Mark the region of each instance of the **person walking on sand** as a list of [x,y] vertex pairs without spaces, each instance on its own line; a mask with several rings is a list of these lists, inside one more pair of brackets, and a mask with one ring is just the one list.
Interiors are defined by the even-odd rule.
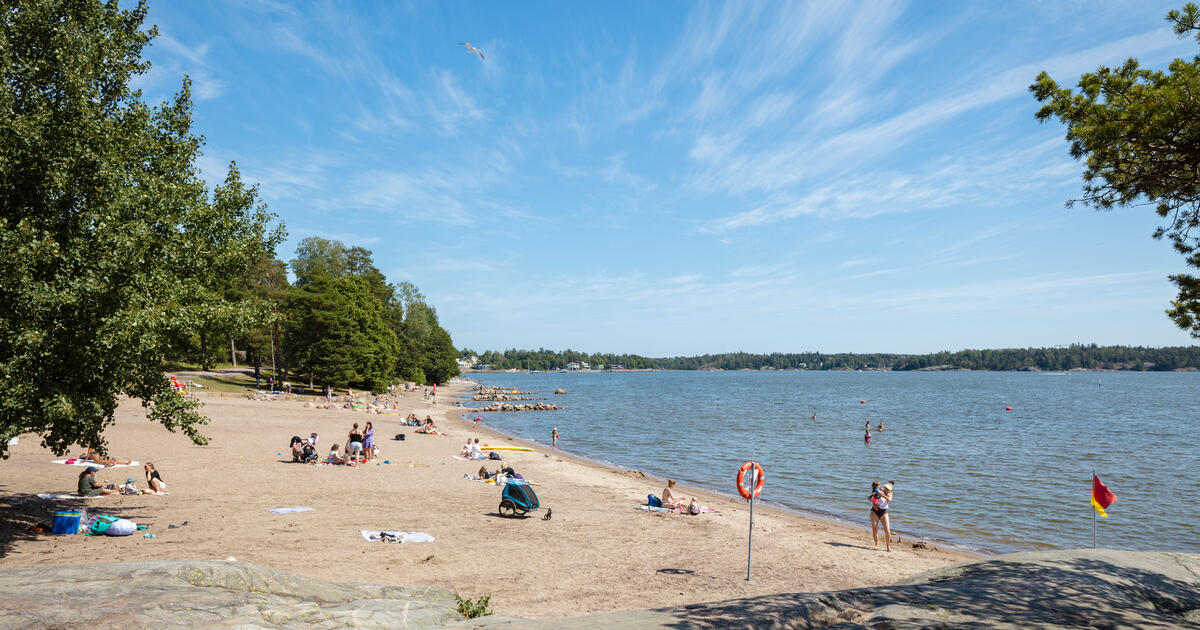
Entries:
[[559,437],[559,434],[556,427],[552,429],[552,444],[554,448],[557,448],[557,441]]
[[893,495],[893,483],[889,481],[881,487],[878,481],[873,481],[870,501],[872,505],[870,517],[875,550],[879,549],[878,533],[881,525],[884,531],[886,551],[890,552],[890,519],[888,511]]

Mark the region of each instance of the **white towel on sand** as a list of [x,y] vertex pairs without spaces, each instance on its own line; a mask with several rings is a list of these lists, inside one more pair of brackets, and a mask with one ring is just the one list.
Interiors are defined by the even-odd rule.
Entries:
[[432,542],[436,539],[430,535],[422,532],[380,531],[376,530],[361,530],[361,534],[366,541],[371,542],[376,542],[381,540],[381,534],[385,533],[400,539],[401,542]]

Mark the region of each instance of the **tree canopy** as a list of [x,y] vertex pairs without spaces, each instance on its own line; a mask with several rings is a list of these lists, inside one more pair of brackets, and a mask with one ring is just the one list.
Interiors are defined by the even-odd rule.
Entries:
[[[150,418],[203,444],[196,403],[173,394],[161,367],[165,358],[180,351],[181,341],[198,329],[242,330],[265,321],[269,312],[262,301],[226,299],[221,278],[242,278],[254,264],[270,259],[284,234],[233,165],[224,183],[210,195],[195,166],[203,139],[191,131],[193,107],[187,78],[173,100],[151,108],[128,83],[150,66],[140,58],[144,47],[156,34],[155,28],[142,29],[147,4],[123,11],[116,2],[26,0],[0,13],[0,273],[0,406],[0,437],[35,431],[52,451],[62,454],[75,444],[103,449],[103,429],[111,423],[120,394],[142,400]],[[6,455],[6,440],[0,442],[0,454]]]
[[[444,382],[458,374],[456,355],[449,333],[440,326],[435,309],[427,304],[421,292],[410,282],[389,283],[373,262],[371,251],[361,247],[348,247],[339,241],[310,236],[302,241],[291,264],[297,282],[284,301],[285,362],[289,369],[308,376],[313,382],[338,387],[354,386],[377,389],[396,378],[423,384]],[[370,368],[359,364],[367,357],[371,358]]]
[[[1174,59],[1165,72],[1141,67],[1134,58],[1117,67],[1102,67],[1078,80],[1078,91],[1062,87],[1043,71],[1029,89],[1042,106],[1035,116],[1043,122],[1055,117],[1066,126],[1071,156],[1085,160],[1083,196],[1067,204],[1080,203],[1101,210],[1134,205],[1152,205],[1165,222],[1153,233],[1154,238],[1167,238],[1191,268],[1200,268],[1200,234],[1194,231],[1200,224],[1200,56],[1190,60]],[[1179,292],[1167,312],[1177,326],[1200,338],[1200,278],[1184,273],[1169,276]],[[1200,40],[1200,9],[1188,2],[1180,11],[1170,11],[1166,18],[1180,37],[1195,34]]]

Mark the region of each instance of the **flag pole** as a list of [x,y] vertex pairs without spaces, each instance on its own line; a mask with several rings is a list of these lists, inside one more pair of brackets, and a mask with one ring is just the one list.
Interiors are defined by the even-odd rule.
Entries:
[[[1097,520],[1096,511],[1093,505],[1093,548],[1095,549],[1097,546],[1097,537],[1096,533],[1097,525]],[[1096,473],[1094,469],[1093,471],[1093,487],[1095,482]],[[1094,494],[1094,488],[1093,489],[1093,496]]]

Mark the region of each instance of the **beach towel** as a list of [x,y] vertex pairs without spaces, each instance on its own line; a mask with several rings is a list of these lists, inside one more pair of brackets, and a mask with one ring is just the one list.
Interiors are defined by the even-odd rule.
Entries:
[[361,530],[361,534],[366,541],[371,542],[377,542],[383,540],[382,535],[387,534],[397,539],[401,542],[433,542],[435,539],[431,535],[421,532],[382,531],[374,530]]
[[293,506],[295,507],[286,507],[266,510],[270,513],[281,514],[311,511],[314,509],[310,507]]
[[467,457],[456,455],[452,457],[457,460],[467,461],[484,460],[488,459],[487,456],[471,457]]
[[107,466],[80,459],[72,458],[73,459],[57,460],[52,460],[52,463],[77,466],[95,466],[102,469],[113,468],[138,466],[140,462],[132,461],[128,464],[116,464]]
[[[635,506],[635,509],[651,512],[676,512],[673,508],[657,506],[642,505],[640,506]],[[720,513],[717,510],[704,506],[700,506],[700,513]],[[684,508],[678,511],[681,513],[686,513],[687,506],[684,506]]]
[[96,498],[100,498],[100,495],[84,497],[77,494],[64,494],[42,493],[37,495],[40,499],[78,499],[85,498],[89,499]]

